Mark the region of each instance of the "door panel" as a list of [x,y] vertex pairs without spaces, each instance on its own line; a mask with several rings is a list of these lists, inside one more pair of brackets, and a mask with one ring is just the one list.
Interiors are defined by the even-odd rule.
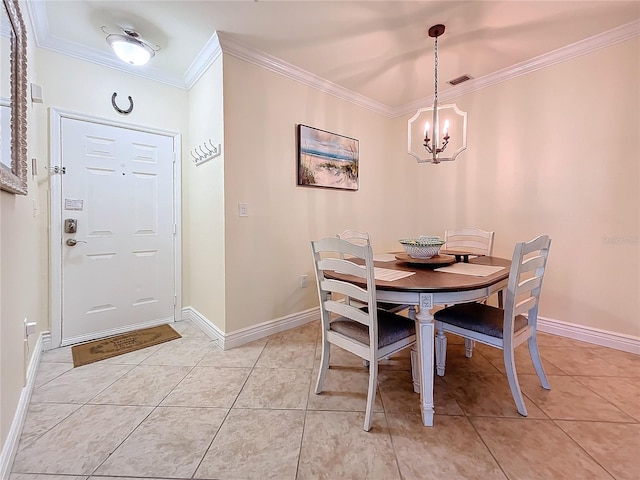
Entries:
[[[61,123],[62,137],[62,163],[66,170],[61,180],[62,202],[62,218],[77,218],[77,233],[62,233],[62,339],[64,344],[91,339],[174,318],[175,272],[174,251],[175,247],[174,228],[173,141],[171,137],[73,119],[63,118]],[[74,247],[65,243],[70,238],[79,241]]]

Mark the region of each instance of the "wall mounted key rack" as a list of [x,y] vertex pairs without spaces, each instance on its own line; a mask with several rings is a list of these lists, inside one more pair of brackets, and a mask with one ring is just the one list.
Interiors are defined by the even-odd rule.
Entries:
[[200,145],[199,145],[190,151],[194,163],[198,165],[217,157],[221,155],[221,144],[215,145],[212,142],[210,138],[209,141]]

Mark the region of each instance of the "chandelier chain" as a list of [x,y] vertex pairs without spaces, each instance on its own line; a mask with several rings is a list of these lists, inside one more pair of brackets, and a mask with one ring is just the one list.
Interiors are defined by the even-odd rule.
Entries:
[[434,65],[435,63],[434,81],[435,85],[434,89],[435,93],[435,99],[437,103],[438,97],[438,38],[436,35],[435,40],[435,47],[434,60],[435,58]]

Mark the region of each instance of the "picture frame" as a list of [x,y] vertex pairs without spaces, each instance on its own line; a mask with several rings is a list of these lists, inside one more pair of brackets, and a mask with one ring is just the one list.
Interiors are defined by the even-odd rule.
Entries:
[[[10,65],[9,69],[2,68],[2,85],[8,84],[8,91],[0,90],[0,125],[1,129],[0,140],[0,189],[15,194],[26,195],[28,187],[27,180],[27,42],[25,25],[21,14],[19,0],[3,0],[0,8],[2,16],[0,42],[2,46],[2,54],[9,58],[2,58],[2,65]],[[8,83],[4,75],[8,75]]]
[[297,130],[297,186],[328,188],[357,191],[359,187],[359,140],[305,125],[299,124]]

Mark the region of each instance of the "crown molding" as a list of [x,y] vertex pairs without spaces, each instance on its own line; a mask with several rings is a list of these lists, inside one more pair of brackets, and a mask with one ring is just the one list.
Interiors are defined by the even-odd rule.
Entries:
[[[418,109],[433,103],[433,95],[419,99],[397,107],[392,107],[347,89],[276,57],[258,50],[232,38],[224,32],[215,32],[200,51],[182,77],[168,74],[160,69],[148,66],[143,70],[138,70],[128,66],[109,54],[93,49],[89,50],[83,46],[54,36],[49,33],[46,11],[46,1],[27,1],[26,3],[37,46],[62,54],[183,89],[189,90],[212,64],[224,53],[255,65],[351,103],[390,118],[395,118],[414,113]],[[481,77],[463,83],[440,93],[439,100],[444,102],[509,80],[595,51],[630,39],[640,35],[640,19],[605,32]]]
[[222,54],[222,50],[218,32],[214,32],[205,45],[200,51],[185,73],[184,80],[185,87],[188,91],[206,71]]
[[[439,95],[439,101],[446,102],[458,97],[492,86],[535,71],[585,55],[606,47],[629,40],[640,35],[640,21],[634,21],[611,30],[588,38],[528,60],[464,83],[446,90]],[[433,104],[434,97],[430,96],[415,101],[400,107],[392,109],[391,116],[395,118],[404,115],[411,114],[425,105]]]
[[323,92],[389,117],[390,108],[386,105],[340,86],[323,78],[273,56],[255,49],[219,31],[218,35],[223,53],[228,54],[299,82]]
[[[453,87],[441,93],[438,99],[444,102],[509,80],[598,50],[640,36],[640,21],[634,21],[598,35],[593,36],[539,56]],[[395,118],[414,113],[417,109],[433,104],[433,95],[393,108],[344,88],[313,74],[265,53],[243,44],[220,32],[218,33],[223,53],[224,52],[332,95],[391,118]]]
[[42,37],[49,33],[49,28],[48,19],[46,13],[46,8],[43,2],[32,2],[26,1],[26,12],[34,34],[36,45],[39,45]]

